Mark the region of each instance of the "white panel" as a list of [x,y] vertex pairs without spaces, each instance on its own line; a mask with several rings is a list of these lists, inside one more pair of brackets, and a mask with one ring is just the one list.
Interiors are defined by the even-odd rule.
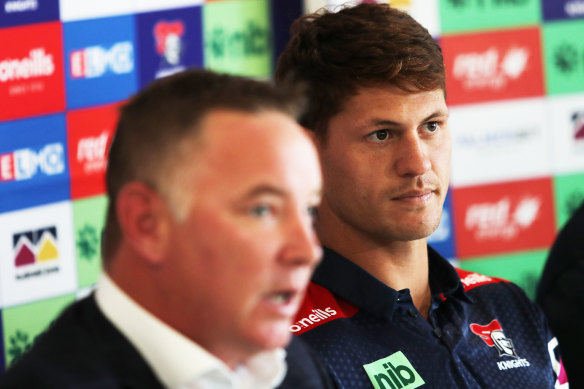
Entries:
[[546,128],[545,103],[543,98],[514,100],[502,102],[450,107],[450,128],[452,136],[453,150],[451,183],[454,187],[545,176],[551,173],[550,131]]
[[172,8],[177,8],[203,4],[204,0],[135,0],[134,7],[135,12],[142,12],[160,10],[164,10]]
[[62,21],[69,21],[85,19],[91,19],[109,16],[113,16],[127,14],[134,12],[134,0],[101,0],[97,1],[93,0],[60,0],[60,12]]
[[584,171],[584,94],[574,94],[555,97],[548,97],[547,107],[548,109],[548,126],[552,135],[552,143],[553,151],[552,156],[554,173],[561,174],[579,172]]
[[[71,203],[67,201],[8,213],[0,215],[0,287],[2,300],[0,305],[6,307],[75,292],[77,285],[77,275],[74,246],[74,235],[72,209]],[[49,227],[55,229],[57,238],[51,241],[56,250],[57,256],[49,260],[41,261],[42,240],[36,244],[28,245],[35,258],[33,263],[17,266],[15,262],[17,253],[26,239],[21,238],[23,233],[34,234]],[[15,239],[20,236],[19,244],[15,244]]]

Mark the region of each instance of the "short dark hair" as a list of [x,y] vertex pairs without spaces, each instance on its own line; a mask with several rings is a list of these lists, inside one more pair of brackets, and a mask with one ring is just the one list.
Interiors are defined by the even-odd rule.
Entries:
[[107,196],[109,201],[103,238],[103,256],[105,263],[112,257],[121,240],[121,231],[116,212],[116,199],[123,186],[132,181],[141,181],[161,193],[173,189],[164,187],[165,168],[176,161],[180,143],[187,138],[196,138],[199,132],[199,124],[209,112],[223,109],[254,113],[266,111],[277,111],[297,119],[302,105],[300,89],[287,86],[276,87],[270,83],[237,76],[216,73],[200,69],[191,69],[180,73],[155,81],[130,99],[122,108],[113,140],[109,150],[106,177]]
[[394,85],[408,92],[420,91],[445,90],[445,72],[441,48],[424,27],[407,14],[386,4],[362,4],[345,8],[336,13],[324,10],[298,18],[291,27],[292,38],[279,59],[275,75],[276,82],[292,80],[303,83],[307,89],[308,99],[307,108],[300,120],[302,125],[314,131],[321,137],[325,137],[330,119],[341,111],[346,100],[356,94],[359,88]]

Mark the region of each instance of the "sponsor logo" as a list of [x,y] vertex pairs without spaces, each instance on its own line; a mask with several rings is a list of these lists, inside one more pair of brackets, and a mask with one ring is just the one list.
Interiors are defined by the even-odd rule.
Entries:
[[578,49],[575,45],[565,42],[555,47],[553,54],[553,61],[554,65],[559,72],[565,74],[571,74],[579,70],[580,61]]
[[130,41],[123,41],[115,44],[108,48],[101,46],[92,46],[78,50],[73,50],[69,56],[71,77],[75,79],[100,77],[109,72],[117,75],[131,73],[134,69],[134,61],[133,46]]
[[6,14],[14,13],[30,11],[34,11],[38,9],[38,0],[12,0],[8,1],[4,4],[4,10]]
[[181,62],[181,55],[184,49],[183,37],[185,33],[185,26],[182,21],[178,20],[172,22],[160,21],[154,25],[153,33],[155,38],[156,48],[156,52],[160,55],[162,59],[159,70],[156,74],[156,78],[163,77],[183,70],[185,67]]
[[98,252],[99,244],[99,237],[97,229],[93,226],[89,224],[85,224],[82,228],[77,231],[77,235],[76,244],[79,253],[79,257],[87,261],[88,262],[92,262],[96,257]]
[[519,78],[524,72],[530,56],[529,48],[519,46],[510,48],[502,54],[497,48],[493,47],[483,52],[476,52],[461,54],[455,57],[453,74],[455,78],[460,80],[464,88],[469,90],[489,88],[495,90],[499,90],[506,87],[509,82]]
[[88,137],[80,139],[77,146],[77,162],[83,166],[83,170],[87,174],[104,171],[106,167],[106,151],[110,133],[105,130],[98,136],[94,137]]
[[476,240],[495,239],[503,239],[510,240],[514,238],[522,231],[530,228],[538,216],[542,201],[539,197],[531,196],[524,196],[513,210],[510,198],[504,198],[497,202],[493,203],[482,203],[471,205],[467,211],[465,221],[465,227],[469,230],[474,230]]
[[479,337],[490,347],[494,347],[498,352],[500,357],[509,357],[514,358],[513,360],[501,361],[497,362],[497,367],[501,370],[505,370],[523,367],[529,367],[530,363],[525,358],[520,358],[516,351],[511,339],[506,337],[498,320],[495,319],[486,325],[482,325],[474,323],[470,324],[470,330]]
[[577,1],[570,1],[565,4],[564,7],[565,12],[568,16],[573,17],[584,15],[584,1],[580,0],[575,0]]
[[306,316],[301,318],[296,322],[292,324],[289,328],[291,332],[295,333],[309,327],[314,324],[323,320],[326,320],[333,316],[337,315],[337,311],[329,307],[322,309],[312,309],[311,313]]
[[469,287],[474,285],[493,282],[493,278],[483,275],[476,273],[471,273],[469,274],[463,278],[461,278],[461,281],[465,287]]
[[29,54],[27,57],[16,59],[7,58],[0,61],[0,82],[4,83],[6,82],[18,80],[26,80],[32,78],[44,77],[53,75],[55,68],[52,54],[47,54],[44,47],[38,47],[30,50]]
[[220,59],[223,58],[238,58],[254,56],[263,56],[269,54],[269,36],[268,32],[264,26],[259,25],[253,21],[248,21],[243,30],[228,32],[221,28],[216,28],[212,31],[208,44],[214,58]]
[[11,153],[4,154],[0,154],[0,182],[25,180],[33,178],[39,171],[48,176],[56,175],[64,172],[65,168],[64,149],[62,143],[52,143],[45,146],[37,152],[29,148],[17,150]]
[[59,271],[58,261],[59,257],[57,230],[56,226],[51,226],[42,228],[13,234],[14,266],[16,270],[16,279],[19,280],[42,276]]
[[576,112],[571,116],[571,120],[572,122],[574,127],[573,128],[574,138],[577,140],[583,140],[584,138],[584,111],[578,111],[580,112]]
[[411,389],[419,387],[425,384],[424,381],[401,351],[399,351],[387,357],[363,366],[375,389],[400,389],[402,388]]
[[22,330],[17,329],[14,334],[9,336],[9,345],[7,345],[6,351],[10,359],[10,366],[19,359],[31,348],[34,343],[36,339],[31,336],[26,332]]

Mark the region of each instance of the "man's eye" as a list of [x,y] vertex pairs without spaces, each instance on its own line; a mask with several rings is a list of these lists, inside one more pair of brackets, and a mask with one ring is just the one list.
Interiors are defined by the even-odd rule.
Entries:
[[259,205],[257,205],[252,207],[250,211],[250,213],[254,216],[261,217],[266,216],[270,214],[271,210],[270,206],[263,204]]
[[436,132],[439,128],[439,123],[437,122],[429,122],[423,125],[428,133],[432,133]]
[[389,134],[390,135],[388,130],[378,130],[368,135],[368,137],[367,138],[375,142],[380,142],[384,141],[389,138]]

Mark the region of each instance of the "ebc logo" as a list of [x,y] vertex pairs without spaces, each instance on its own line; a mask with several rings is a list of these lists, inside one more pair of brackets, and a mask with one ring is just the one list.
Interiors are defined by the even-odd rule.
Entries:
[[17,280],[41,276],[59,271],[58,263],[59,255],[57,228],[54,226],[47,227],[13,234],[13,250],[14,254],[13,263],[16,269],[15,276]]
[[375,389],[412,389],[417,388],[425,384],[424,380],[417,372],[403,353],[399,351],[387,357],[365,365],[363,366]]
[[0,154],[0,182],[32,179],[37,174],[44,174],[49,176],[63,173],[65,170],[64,147],[61,143],[51,143],[38,150],[27,148],[16,150],[12,152],[4,154]]
[[28,207],[68,199],[69,176],[67,158],[65,119],[63,115],[54,115],[12,122],[0,123],[0,139],[4,139],[0,145],[0,212]]
[[459,104],[529,97],[542,96],[544,92],[540,36],[538,28],[519,29],[481,33],[446,36],[441,39],[441,44],[443,48],[448,84],[448,100],[450,104]]
[[117,104],[70,111],[67,115],[68,141],[69,147],[69,161],[71,168],[71,197],[75,199],[102,194],[105,190],[105,172],[107,160],[107,150],[112,139],[118,116]]
[[555,235],[554,226],[554,212],[551,180],[546,178],[472,187],[458,188],[454,189],[455,222],[458,227],[456,231],[457,255],[460,259],[480,254],[494,254],[503,252],[546,247],[552,242]]
[[59,0],[0,0],[0,27],[5,27],[29,24],[59,20]]
[[100,77],[108,73],[116,74],[127,74],[134,70],[134,63],[133,44],[129,41],[115,43],[112,47],[93,46],[71,52],[69,58],[70,61],[69,66],[71,78],[91,78]]
[[70,22],[64,24],[64,36],[66,57],[67,105],[70,109],[116,102],[125,99],[137,90],[137,76],[136,72],[134,19],[129,16],[119,16],[107,18]]
[[61,111],[64,109],[64,91],[61,34],[61,26],[59,22],[52,22],[20,27],[13,27],[0,30],[0,40],[2,47],[0,54],[0,99],[2,106],[0,113],[0,120],[10,120],[24,117]]
[[203,67],[201,6],[191,7],[162,11],[144,13],[136,15],[137,30],[140,37],[139,44],[139,50],[141,68],[140,75],[140,85],[145,86],[155,79],[167,76],[190,67]]

